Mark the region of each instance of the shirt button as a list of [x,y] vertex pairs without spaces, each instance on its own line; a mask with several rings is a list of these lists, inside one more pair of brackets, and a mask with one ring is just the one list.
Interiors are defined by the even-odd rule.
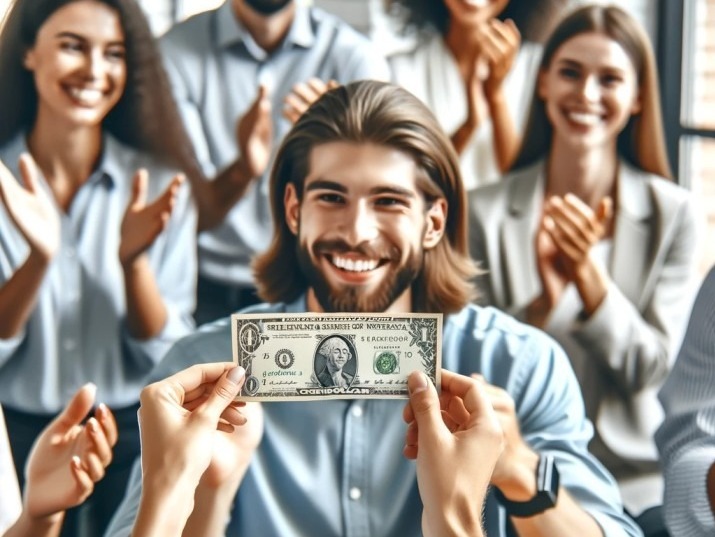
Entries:
[[352,409],[352,415],[357,418],[358,418],[362,417],[364,413],[363,408],[363,407],[359,405],[355,405]]
[[362,495],[362,493],[360,489],[356,487],[352,487],[349,491],[349,495],[350,499],[356,501],[360,499]]
[[65,339],[63,342],[63,348],[67,351],[72,351],[76,349],[77,345],[76,340],[72,339]]
[[68,259],[72,259],[75,257],[76,253],[75,249],[71,247],[69,247],[65,249],[65,255]]

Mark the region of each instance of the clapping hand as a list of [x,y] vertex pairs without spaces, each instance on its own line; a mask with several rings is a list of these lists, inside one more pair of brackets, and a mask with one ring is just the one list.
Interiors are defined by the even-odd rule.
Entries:
[[293,124],[296,123],[303,113],[326,92],[339,86],[337,81],[331,80],[326,83],[317,78],[311,78],[307,82],[294,85],[291,91],[286,97],[284,101],[284,105],[283,116]]
[[164,192],[155,200],[151,203],[147,204],[148,173],[145,169],[141,169],[136,172],[133,181],[132,197],[125,212],[121,225],[121,239],[119,251],[120,262],[126,267],[130,265],[144,252],[148,249],[160,233],[165,229],[175,205],[180,187],[184,180],[184,176],[180,173],[174,177]]
[[92,417],[82,426],[83,421],[94,403],[96,386],[89,384],[80,388],[57,418],[49,424],[37,439],[31,451],[26,468],[26,487],[24,500],[26,514],[33,518],[48,517],[80,504],[92,493],[95,483],[104,477],[105,469],[112,459],[112,449],[117,440],[117,427],[111,411],[104,405],[99,406]]
[[20,184],[0,160],[0,195],[10,217],[15,225],[25,238],[32,252],[41,256],[44,261],[50,261],[59,249],[60,241],[60,218],[55,204],[49,194],[39,185],[39,171],[35,162],[29,154],[25,153],[20,156],[19,166],[24,185]]
[[270,161],[272,148],[273,127],[271,113],[272,108],[266,86],[261,85],[254,101],[243,116],[238,120],[236,134],[240,152],[239,167],[246,176],[252,178],[261,176],[265,171]]

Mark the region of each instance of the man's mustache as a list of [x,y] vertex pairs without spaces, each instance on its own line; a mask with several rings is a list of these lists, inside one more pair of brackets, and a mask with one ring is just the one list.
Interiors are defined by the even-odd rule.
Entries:
[[353,246],[342,239],[323,239],[316,242],[313,247],[315,254],[356,254],[370,259],[391,260],[399,260],[400,256],[399,250],[395,247],[386,243],[382,240],[370,241],[365,241]]

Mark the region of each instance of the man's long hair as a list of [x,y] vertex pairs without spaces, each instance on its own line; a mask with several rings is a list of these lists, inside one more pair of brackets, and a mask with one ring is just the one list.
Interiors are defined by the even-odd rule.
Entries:
[[413,309],[418,312],[455,313],[477,296],[473,281],[478,269],[468,255],[466,207],[466,197],[455,151],[431,112],[415,97],[405,90],[390,84],[373,81],[359,81],[330,90],[306,111],[286,137],[277,155],[270,180],[270,196],[275,232],[269,249],[254,260],[253,267],[256,284],[261,298],[270,302],[291,302],[308,289],[309,283],[299,268],[297,256],[298,239],[289,229],[285,220],[284,192],[288,183],[294,184],[299,200],[303,194],[303,183],[309,172],[309,162],[312,149],[321,144],[339,142],[369,143],[396,149],[414,158],[418,169],[418,186],[428,202],[444,197],[448,205],[445,235],[436,247],[425,251],[422,270],[412,285]]

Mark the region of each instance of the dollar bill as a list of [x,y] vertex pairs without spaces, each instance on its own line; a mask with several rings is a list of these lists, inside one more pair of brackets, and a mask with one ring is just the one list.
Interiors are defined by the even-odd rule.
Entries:
[[273,313],[269,314],[232,314],[233,361],[246,369],[246,380],[237,400],[281,401],[335,398],[404,398],[408,397],[407,378],[415,369],[423,372],[440,388],[442,324],[442,314],[295,314]]

